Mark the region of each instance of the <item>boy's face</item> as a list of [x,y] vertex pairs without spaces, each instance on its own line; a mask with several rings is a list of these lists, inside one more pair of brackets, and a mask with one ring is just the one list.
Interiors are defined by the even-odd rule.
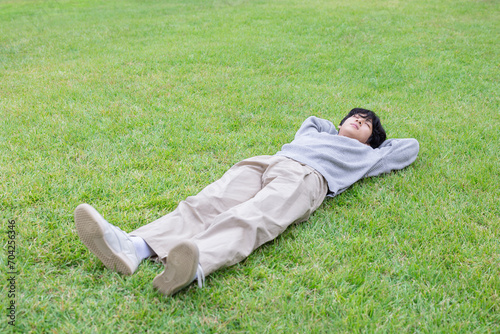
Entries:
[[365,119],[359,114],[357,114],[352,116],[345,120],[343,124],[339,128],[339,135],[348,137],[359,141],[364,144],[369,145],[367,142],[372,134],[372,124],[371,120]]

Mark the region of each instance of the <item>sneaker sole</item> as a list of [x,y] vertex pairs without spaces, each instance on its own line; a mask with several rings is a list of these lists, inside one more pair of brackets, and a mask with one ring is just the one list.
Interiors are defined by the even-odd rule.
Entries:
[[185,241],[174,247],[168,254],[164,271],[155,277],[153,281],[153,285],[158,291],[167,296],[173,295],[192,283],[198,267],[199,259],[199,251],[197,246],[191,241]]
[[124,258],[110,248],[104,238],[105,226],[106,222],[102,222],[103,218],[93,207],[87,204],[80,204],[75,210],[74,215],[75,223],[78,235],[81,241],[107,268],[118,272],[125,275],[131,275],[133,271],[130,266]]

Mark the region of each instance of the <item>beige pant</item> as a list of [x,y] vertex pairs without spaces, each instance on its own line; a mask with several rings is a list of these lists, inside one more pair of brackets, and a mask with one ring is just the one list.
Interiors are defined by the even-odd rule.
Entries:
[[133,231],[131,235],[142,237],[157,254],[160,259],[164,259],[172,248],[181,240],[190,239],[198,246],[200,253],[200,263],[206,275],[222,267],[233,265],[243,260],[256,248],[280,235],[289,225],[307,220],[311,213],[317,209],[327,194],[327,184],[325,178],[311,167],[282,156],[258,156],[238,163],[225,173],[222,178],[209,185],[198,194],[182,201],[174,211],[145,226]]

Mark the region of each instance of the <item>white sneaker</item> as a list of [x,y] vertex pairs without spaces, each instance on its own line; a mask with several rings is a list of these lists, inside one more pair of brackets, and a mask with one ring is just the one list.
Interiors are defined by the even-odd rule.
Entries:
[[171,296],[186,287],[196,279],[197,277],[199,286],[202,287],[204,283],[204,276],[203,271],[199,263],[199,251],[197,246],[192,241],[186,240],[177,245],[171,249],[166,259],[165,270],[154,278],[153,285],[158,291],[167,296]]
[[87,204],[81,204],[75,209],[74,216],[77,232],[81,241],[94,255],[98,257],[107,268],[114,270],[122,274],[129,275],[133,274],[139,265],[140,261],[136,253],[135,247],[128,234],[117,227],[109,223],[91,206]]

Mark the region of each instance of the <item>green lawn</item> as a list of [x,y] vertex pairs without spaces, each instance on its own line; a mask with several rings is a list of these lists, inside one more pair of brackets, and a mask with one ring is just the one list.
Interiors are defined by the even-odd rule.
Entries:
[[[0,0],[0,199],[2,228],[0,332],[67,333],[190,333],[308,333],[339,332],[500,333],[500,115],[499,86],[500,2],[493,0],[350,0],[192,0],[180,1]],[[290,227],[281,237],[259,249],[244,262],[209,276],[204,290],[193,286],[170,299],[155,293],[151,281],[163,268],[155,263],[146,263],[130,278],[109,271],[78,241],[72,212],[79,203],[89,202],[110,221],[128,232],[171,211],[180,200],[201,190],[239,160],[259,154],[273,154],[292,138],[305,117],[314,115],[338,122],[353,107],[371,108],[380,115],[389,136],[418,138],[421,148],[417,161],[403,171],[359,182],[340,196],[327,200],[307,223]],[[9,302],[15,302],[15,326],[8,325]],[[8,254],[15,256],[15,275],[9,274]],[[8,242],[14,240],[15,254],[9,254]],[[8,224],[16,233],[14,239],[8,239]],[[15,290],[15,298],[8,297],[9,290]]]

